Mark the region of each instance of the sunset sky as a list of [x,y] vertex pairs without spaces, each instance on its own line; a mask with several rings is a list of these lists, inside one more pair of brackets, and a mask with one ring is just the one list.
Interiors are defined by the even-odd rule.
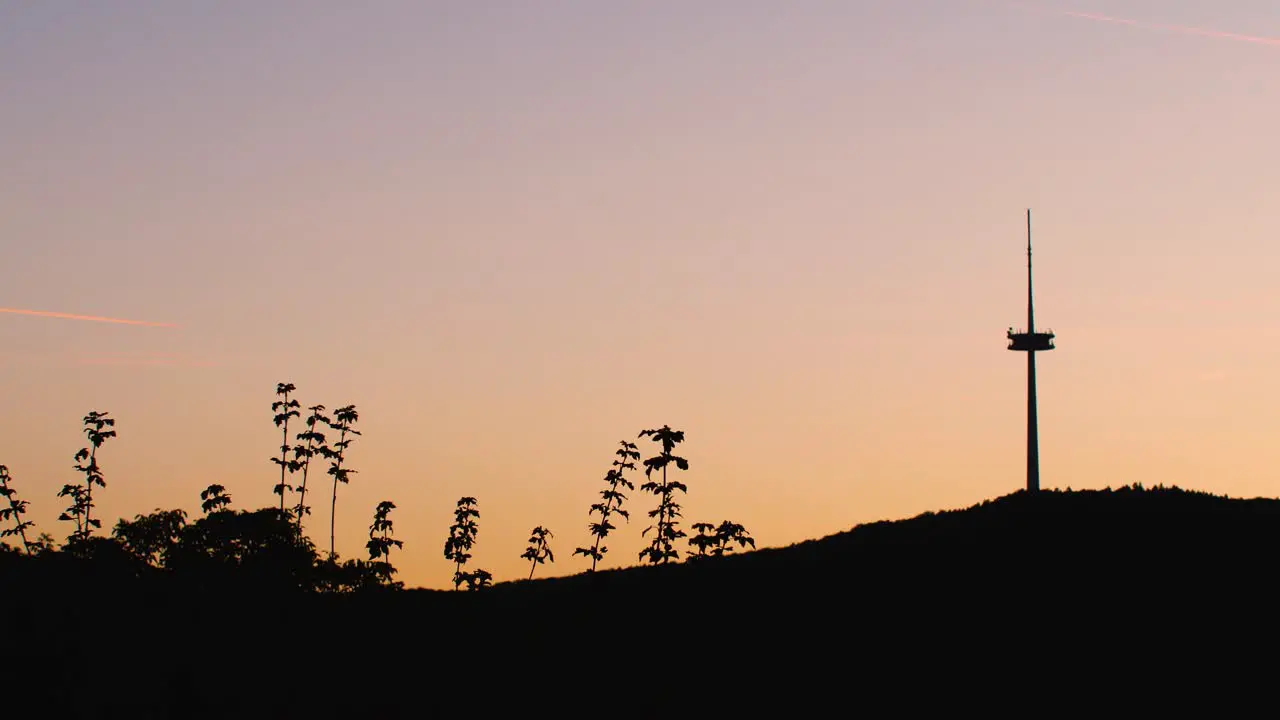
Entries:
[[[227,486],[238,509],[272,504],[275,383],[295,382],[302,404],[357,405],[362,433],[347,456],[358,474],[338,492],[338,552],[361,557],[374,505],[389,498],[403,552],[393,558],[407,586],[448,587],[453,569],[441,553],[457,498],[477,496],[482,517],[473,563],[508,581],[528,574],[520,555],[535,524],[554,531],[555,575],[583,571],[588,515],[618,442],[665,423],[686,432],[685,521],[739,521],[765,546],[782,546],[872,521],[970,505],[1024,486],[1025,359],[1006,350],[1005,329],[1025,324],[1025,209],[1034,213],[1037,323],[1058,333],[1058,349],[1038,359],[1043,487],[1080,488],[1163,483],[1244,497],[1280,495],[1280,291],[1280,39],[1280,4],[1270,0],[788,0],[133,1],[0,3],[0,307],[78,317],[0,312],[0,455],[40,530],[65,539],[70,524],[56,522],[88,410],[110,411],[120,434],[100,451],[108,487],[94,494],[103,523],[164,507],[199,513],[199,491],[214,481]],[[635,564],[653,497],[634,492],[604,567]],[[327,548],[329,486],[319,484],[309,534]]]

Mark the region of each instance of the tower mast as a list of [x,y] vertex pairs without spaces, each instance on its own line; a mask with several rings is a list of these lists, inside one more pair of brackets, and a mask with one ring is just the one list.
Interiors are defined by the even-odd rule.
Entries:
[[1031,212],[1029,208],[1026,215],[1027,233],[1028,284],[1028,333],[1034,334],[1034,317],[1032,283],[1032,253],[1031,230]]
[[1032,272],[1031,211],[1027,209],[1028,324],[1025,332],[1008,332],[1009,350],[1027,352],[1027,491],[1033,493],[1038,492],[1040,488],[1039,466],[1037,402],[1035,352],[1053,350],[1055,334],[1051,332],[1036,333],[1034,323]]

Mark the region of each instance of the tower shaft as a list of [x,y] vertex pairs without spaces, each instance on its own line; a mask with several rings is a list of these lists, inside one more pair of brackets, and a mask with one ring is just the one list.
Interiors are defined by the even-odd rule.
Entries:
[[1038,430],[1037,406],[1035,351],[1029,351],[1027,365],[1027,382],[1028,386],[1027,407],[1027,491],[1033,493],[1039,491],[1040,482],[1039,477]]

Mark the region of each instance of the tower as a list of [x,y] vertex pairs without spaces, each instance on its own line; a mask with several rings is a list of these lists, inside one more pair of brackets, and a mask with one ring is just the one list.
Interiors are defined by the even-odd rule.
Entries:
[[1027,490],[1032,493],[1039,492],[1039,465],[1035,352],[1055,349],[1053,332],[1036,332],[1034,322],[1032,283],[1031,211],[1027,209],[1027,233],[1028,311],[1026,332],[1008,330],[1009,350],[1027,353]]

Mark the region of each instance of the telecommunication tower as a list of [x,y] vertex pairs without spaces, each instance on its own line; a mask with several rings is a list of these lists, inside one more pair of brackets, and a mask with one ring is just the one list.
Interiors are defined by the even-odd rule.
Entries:
[[1007,336],[1009,341],[1008,350],[1027,353],[1027,491],[1033,493],[1038,492],[1040,487],[1039,468],[1036,377],[1035,353],[1054,350],[1054,332],[1037,332],[1035,328],[1032,287],[1031,212],[1027,210],[1027,267],[1028,289],[1027,326],[1025,331],[1009,329]]

